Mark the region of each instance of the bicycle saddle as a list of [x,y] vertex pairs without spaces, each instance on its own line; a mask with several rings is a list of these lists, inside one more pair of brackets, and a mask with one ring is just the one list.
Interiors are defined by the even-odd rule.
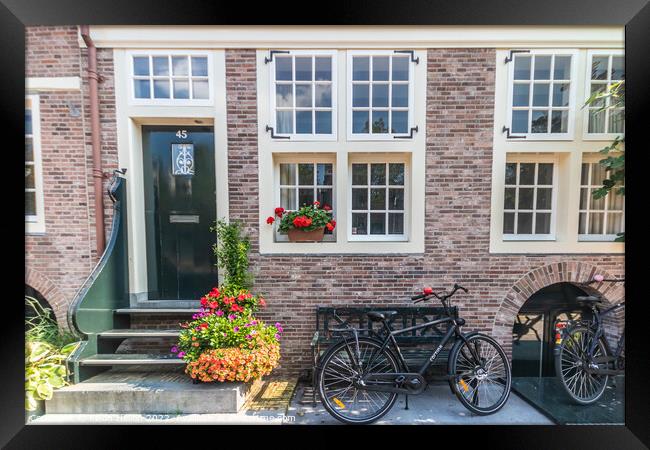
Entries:
[[372,321],[378,322],[383,321],[395,315],[399,313],[396,311],[388,311],[380,312],[376,311],[372,311],[367,313],[368,318]]
[[601,297],[593,296],[577,296],[576,299],[578,302],[587,303],[599,303],[603,301]]

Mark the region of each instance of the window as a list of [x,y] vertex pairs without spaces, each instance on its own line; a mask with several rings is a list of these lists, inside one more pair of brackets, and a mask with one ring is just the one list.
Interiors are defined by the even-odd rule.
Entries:
[[351,206],[349,224],[350,222],[350,240],[406,240],[406,206],[408,202],[406,198],[406,165],[402,162],[378,162],[363,162],[351,164],[351,181],[350,186]]
[[287,55],[275,53],[271,65],[271,106],[274,134],[300,140],[336,138],[336,76],[335,51],[312,52],[292,51]]
[[617,188],[611,191],[604,198],[596,199],[592,195],[594,190],[602,187],[602,181],[607,178],[606,170],[597,162],[586,162],[582,164],[581,178],[579,222],[579,240],[612,240],[616,238],[616,234],[624,231],[624,199],[622,195],[617,193]]
[[408,136],[413,125],[413,64],[409,55],[392,51],[362,52],[348,51],[348,138],[353,139],[391,139],[397,136]]
[[35,95],[26,96],[25,109],[25,210],[26,232],[41,233],[45,231],[44,216],[44,208],[42,180],[42,173],[40,149],[40,126],[39,97]]
[[[589,54],[589,90],[588,97],[597,92],[606,92],[611,85],[618,82],[624,82],[625,74],[624,56],[621,54]],[[588,127],[587,128],[589,134],[606,134],[623,133],[624,129],[624,108],[615,108],[599,111],[600,108],[609,106],[612,100],[611,98],[605,98],[592,103],[589,107]],[[621,90],[625,87],[623,83]]]
[[[305,205],[311,204],[316,200],[320,202],[322,208],[330,207],[333,211],[333,218],[335,218],[336,211],[334,201],[334,164],[327,162],[280,162],[278,166],[279,174],[279,205],[288,211],[294,211]],[[325,240],[333,240],[333,232],[325,229]],[[276,233],[276,240],[286,240],[286,236]]]
[[133,98],[137,100],[148,100],[155,103],[183,103],[183,101],[206,101],[211,99],[210,84],[210,61],[208,55],[200,54],[153,53],[148,55],[134,54],[131,59],[132,66]]
[[522,162],[506,162],[504,204],[503,231],[504,239],[524,239],[528,240],[543,239],[552,239],[554,234],[554,206],[555,202],[554,187],[555,178],[554,174],[555,164],[548,162]]
[[573,94],[572,77],[574,61],[571,54],[551,54],[532,51],[528,53],[514,53],[511,65],[510,79],[512,80],[510,88],[509,115],[510,133],[516,135],[525,135],[530,138],[567,138],[573,131],[572,116]]

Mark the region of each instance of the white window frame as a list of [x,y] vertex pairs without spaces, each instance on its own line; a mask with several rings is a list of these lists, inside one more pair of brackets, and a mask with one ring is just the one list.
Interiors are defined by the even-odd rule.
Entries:
[[27,95],[25,99],[31,102],[32,131],[31,135],[26,134],[25,137],[32,137],[33,162],[35,185],[33,192],[35,192],[35,197],[36,215],[25,215],[25,229],[27,234],[40,234],[45,233],[44,195],[43,190],[41,147],[40,107],[40,99],[38,95]]
[[[409,241],[410,221],[412,204],[411,199],[410,187],[411,179],[411,169],[409,160],[405,155],[397,153],[393,154],[371,155],[366,154],[364,155],[350,153],[348,160],[348,180],[346,180],[347,188],[347,200],[348,208],[346,212],[348,225],[347,229],[348,241],[352,242],[359,241],[392,242],[404,242]],[[380,235],[362,235],[352,234],[352,215],[353,211],[352,204],[352,164],[380,164],[399,163],[404,164],[404,210],[394,212],[403,212],[404,216],[404,225],[403,223],[404,234],[399,235],[395,234],[387,234],[388,230],[386,227],[386,234]],[[391,187],[388,183],[388,171],[386,174],[387,181],[386,188]],[[366,212],[371,212],[369,203]],[[390,211],[387,209],[383,212],[387,215]],[[385,201],[388,205],[388,194]],[[371,226],[368,221],[368,228]],[[366,186],[369,190],[371,186]]]
[[[505,126],[510,129],[510,136],[514,136],[516,140],[520,141],[561,140],[573,140],[575,129],[575,115],[576,91],[578,87],[577,78],[579,59],[579,51],[576,49],[533,49],[525,53],[513,53],[513,59],[508,64],[508,86],[506,124]],[[571,56],[570,85],[570,90],[566,133],[516,133],[512,132],[512,116],[513,108],[512,104],[515,81],[514,76],[515,59],[519,56],[532,56],[530,55],[549,56],[554,56],[550,70],[552,76],[554,71],[555,56]],[[535,83],[533,71],[533,67],[531,65],[531,73],[528,111],[530,111],[528,120],[530,125],[530,119],[533,109],[539,109],[556,110],[562,107],[552,107],[553,90],[549,88],[549,105],[545,107],[538,107],[536,108],[532,106],[532,97],[533,87]],[[555,83],[555,80],[551,79],[548,84]],[[552,113],[548,118],[549,123],[552,119]],[[526,139],[516,139],[522,137]]]
[[[337,171],[336,156],[333,154],[310,155],[294,153],[286,153],[288,154],[277,155],[274,159],[274,193],[275,205],[280,206],[281,200],[280,164],[332,164],[332,205],[333,219],[337,221],[337,202],[336,195]],[[280,234],[277,229],[277,225],[280,219],[276,216],[274,216],[276,220],[273,225],[275,237],[275,242],[290,242],[286,234]],[[332,234],[325,234],[322,242],[336,242],[338,226],[334,228]],[[319,187],[315,184],[311,186],[315,189]],[[315,170],[314,176],[317,175]]]
[[[126,55],[128,63],[128,82],[129,104],[134,105],[173,106],[210,106],[214,104],[214,81],[212,52],[199,50],[161,50],[135,50],[127,51]],[[153,98],[153,56],[196,56],[207,57],[208,75],[207,74],[208,88],[208,99],[175,99],[171,98],[167,99]],[[149,57],[149,76],[141,76],[142,79],[146,78],[150,80],[150,98],[135,98],[134,80],[139,77],[134,75],[134,57]],[[190,74],[186,77],[190,82],[189,90],[192,90],[191,62],[190,59]],[[173,96],[173,84],[170,83],[170,96]],[[170,74],[168,78],[172,78],[170,65]]]
[[[603,199],[604,205],[604,210],[593,210],[590,208],[584,209],[580,209],[580,205],[578,202],[578,228],[579,226],[579,215],[586,212],[587,218],[586,229],[588,229],[589,216],[590,212],[603,212],[603,231],[607,230],[607,218],[609,210],[609,198],[611,192]],[[577,233],[579,242],[609,242],[613,241],[617,238],[617,234],[580,234],[579,227]],[[590,166],[589,173],[589,184],[584,186],[580,175],[578,193],[580,199],[582,187],[587,187],[592,188],[602,186],[599,184],[594,184],[591,179],[593,170]],[[582,172],[582,164],[597,164],[603,157],[588,155],[584,155],[580,165]],[[623,198],[623,208],[621,213],[622,217],[622,225],[624,231],[625,229],[625,202]],[[592,193],[588,190],[588,200],[587,207],[593,200]],[[613,189],[619,189],[617,187]]]
[[[332,141],[337,140],[338,108],[337,103],[337,91],[338,87],[337,78],[338,69],[337,71],[338,50],[281,50],[289,53],[275,54],[272,61],[268,63],[269,77],[269,103],[270,107],[269,116],[269,121],[274,131],[275,136],[287,137],[292,141]],[[331,110],[332,115],[331,122],[332,129],[330,134],[302,133],[296,133],[296,126],[295,113],[297,108],[294,106],[290,109],[293,113],[293,133],[279,133],[277,129],[276,102],[276,72],[275,67],[277,56],[310,56],[314,57],[323,56],[330,56],[332,61],[331,68]],[[308,109],[313,112],[321,108],[315,106],[315,84],[324,84],[327,82],[307,81],[295,81],[295,57],[292,66],[293,75],[292,79],[294,105],[296,100],[295,91],[295,87],[296,83],[301,84],[311,83],[312,89],[312,107]],[[313,116],[312,126],[315,132],[315,117]],[[315,75],[315,66],[313,66],[312,77]]]
[[[531,186],[534,188],[533,199],[533,227],[535,224],[537,195],[537,176],[539,163],[553,163],[553,174],[551,207],[550,230],[550,234],[509,234],[503,233],[503,227],[501,231],[503,241],[556,241],[557,206],[558,186],[558,175],[559,157],[554,154],[532,155],[520,155],[507,155],[506,163],[535,163],[535,184]],[[502,202],[500,210],[503,221],[506,210],[504,204]],[[519,170],[517,170],[516,177],[516,187],[519,188]],[[515,198],[515,210],[518,211],[518,193]],[[505,196],[505,187],[513,185],[505,185],[505,178],[501,185]],[[517,220],[515,214],[515,228]],[[541,185],[542,187],[547,188],[547,185]],[[541,212],[548,212],[546,209]]]
[[[402,54],[395,52],[402,49],[396,49],[392,50],[348,50],[346,58],[346,75],[347,79],[346,86],[347,94],[346,115],[347,139],[351,141],[383,141],[388,140],[393,141],[396,137],[409,137],[415,122],[415,107],[414,102],[415,76],[414,63],[406,53]],[[409,58],[408,101],[408,118],[407,131],[404,133],[391,133],[389,128],[389,133],[353,133],[353,82],[352,78],[353,72],[353,58],[359,56],[390,56],[389,65],[389,91],[388,95],[389,105],[387,108],[390,118],[390,112],[394,110],[391,106],[392,102],[392,56],[400,56]],[[372,67],[370,66],[368,83],[372,85]],[[371,121],[372,108],[368,107],[369,115],[369,121]],[[369,101],[371,101],[372,95],[371,89],[369,92]]]
[[[591,87],[592,81],[591,77],[592,67],[592,61],[594,56],[609,56],[607,79],[605,83],[608,87],[611,83],[611,73],[609,70],[611,63],[612,56],[625,56],[624,50],[608,49],[610,50],[587,50],[584,96],[583,105],[591,94]],[[614,140],[616,136],[621,136],[625,133],[589,133],[589,108],[585,106],[583,121],[583,140]],[[606,113],[607,117],[605,129],[608,129],[609,123],[609,111]],[[622,111],[626,111],[624,107]]]

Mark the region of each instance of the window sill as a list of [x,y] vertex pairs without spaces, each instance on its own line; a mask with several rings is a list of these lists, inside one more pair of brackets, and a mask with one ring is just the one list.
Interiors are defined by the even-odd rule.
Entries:
[[330,242],[260,242],[260,254],[264,255],[285,254],[295,254],[306,255],[313,254],[317,255],[336,254],[420,254],[424,253],[424,244],[411,241],[347,241],[341,242],[334,241]]
[[556,237],[552,235],[503,235],[503,241],[555,241]]

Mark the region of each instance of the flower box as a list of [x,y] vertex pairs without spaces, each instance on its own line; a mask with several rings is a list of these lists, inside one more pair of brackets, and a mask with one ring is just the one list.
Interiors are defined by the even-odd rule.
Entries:
[[197,360],[188,363],[185,370],[193,379],[203,382],[237,382],[247,382],[259,379],[263,376],[270,374],[277,365],[280,357],[279,344],[263,344],[252,348],[241,347],[222,348],[206,351],[199,356]]
[[324,232],[325,228],[321,227],[313,230],[307,231],[300,229],[292,228],[287,231],[288,238],[292,242],[321,242],[324,236]]

